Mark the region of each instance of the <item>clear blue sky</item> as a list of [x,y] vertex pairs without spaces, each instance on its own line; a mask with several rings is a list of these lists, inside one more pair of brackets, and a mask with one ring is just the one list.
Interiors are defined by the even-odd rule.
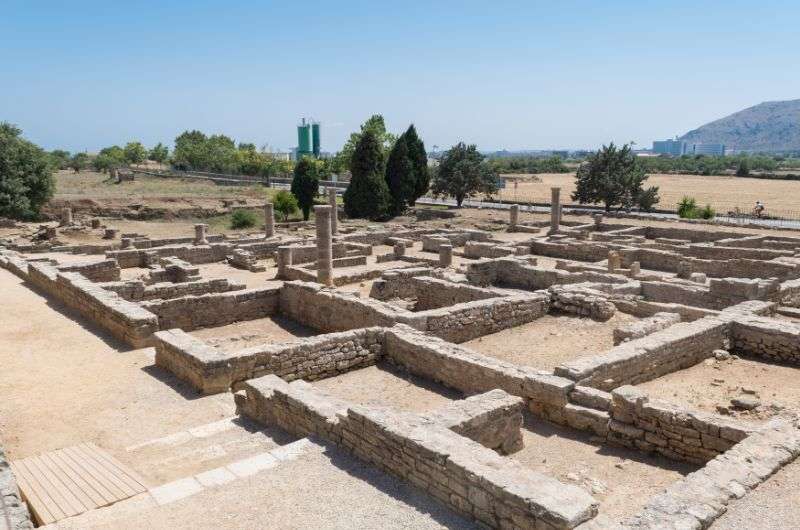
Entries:
[[178,1],[143,2],[0,0],[0,119],[18,124],[28,138],[49,149],[90,150],[139,138],[148,146],[160,141],[170,144],[185,128],[224,133],[238,140],[285,149],[296,144],[295,124],[301,116],[312,116],[323,123],[323,148],[334,152],[368,115],[381,112],[394,132],[414,122],[427,144],[445,147],[463,139],[484,149],[563,148],[596,147],[610,140],[648,145],[654,139],[669,137],[762,101],[800,98],[800,1],[521,1],[517,2],[429,1],[244,2]]

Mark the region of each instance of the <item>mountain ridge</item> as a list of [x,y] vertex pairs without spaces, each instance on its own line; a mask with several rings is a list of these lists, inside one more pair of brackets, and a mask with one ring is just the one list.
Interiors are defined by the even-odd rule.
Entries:
[[790,151],[800,151],[800,99],[763,102],[710,122],[688,132],[679,138],[690,143],[722,143],[729,149],[740,151],[765,151],[769,152]]

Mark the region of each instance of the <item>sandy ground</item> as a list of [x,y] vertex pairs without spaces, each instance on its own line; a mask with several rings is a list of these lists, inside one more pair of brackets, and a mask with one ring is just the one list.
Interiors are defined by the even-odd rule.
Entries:
[[[741,358],[725,361],[707,360],[690,368],[670,374],[637,386],[654,398],[685,405],[692,409],[717,413],[717,407],[730,408],[730,413],[738,419],[753,422],[761,422],[788,409],[795,410],[800,409],[800,387],[797,383],[800,370],[796,367],[775,364],[757,360]],[[731,399],[743,394],[743,389],[755,394],[763,404],[753,411],[740,411],[731,408]]]
[[219,327],[200,329],[189,333],[194,336],[202,339],[209,344],[217,347],[225,351],[237,351],[251,346],[289,342],[304,337],[309,337],[319,334],[316,331],[285,317],[277,316],[239,322]]
[[591,319],[560,315],[546,315],[532,322],[478,338],[465,343],[464,346],[484,354],[516,364],[525,365],[544,370],[551,370],[556,366],[579,357],[599,354],[613,347],[613,330],[621,325],[638,319],[618,311],[611,319],[605,322],[599,322]]
[[454,400],[463,399],[462,394],[425,379],[419,378],[387,365],[383,364],[352,371],[338,376],[314,382],[313,385],[327,392],[331,395],[356,404],[374,406],[389,407],[412,412],[425,412],[437,409]]
[[563,482],[582,487],[600,502],[599,512],[613,520],[620,521],[639,512],[648,499],[696,468],[688,464],[672,462],[662,457],[647,456],[637,451],[593,443],[591,436],[586,433],[553,425],[527,416],[523,431],[524,449],[510,456],[533,470],[555,477]]
[[57,528],[74,530],[97,529],[113,530],[166,529],[218,530],[261,529],[265,528],[287,530],[313,529],[328,530],[440,529],[463,530],[477,528],[471,523],[461,518],[422,492],[353,458],[332,446],[326,446],[247,478],[239,479],[220,487],[209,488],[195,495],[158,507],[140,508],[145,503],[133,501],[110,510],[99,510],[70,523],[65,521]]
[[[795,198],[800,191],[800,182],[794,181],[745,178],[730,176],[715,176],[650,174],[646,186],[658,186],[661,199],[658,208],[674,208],[684,195],[695,198],[699,205],[711,204],[720,213],[725,213],[737,206],[748,214],[758,199],[766,205],[767,213],[793,212],[800,215],[800,209]],[[573,172],[563,174],[538,174],[539,182],[521,181],[516,190],[511,184],[500,193],[501,198],[508,200],[522,200],[540,202],[550,202],[550,187],[561,187],[562,201],[572,202],[570,195],[575,190],[575,177]]]
[[712,530],[736,530],[757,529],[784,530],[800,528],[800,470],[800,460],[796,460],[778,472],[755,490],[750,492],[743,498],[730,504],[727,510],[712,526]]

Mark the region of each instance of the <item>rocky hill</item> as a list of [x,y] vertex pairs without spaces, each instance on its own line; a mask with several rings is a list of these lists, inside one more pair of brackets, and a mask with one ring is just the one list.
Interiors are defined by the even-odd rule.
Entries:
[[743,110],[704,125],[687,133],[681,139],[691,143],[723,143],[730,149],[750,151],[800,151],[800,99],[786,101],[765,102]]

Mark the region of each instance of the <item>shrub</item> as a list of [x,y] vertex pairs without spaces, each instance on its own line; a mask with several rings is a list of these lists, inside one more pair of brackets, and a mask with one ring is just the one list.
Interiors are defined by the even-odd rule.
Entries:
[[288,221],[290,215],[298,210],[298,202],[294,195],[285,190],[281,190],[274,197],[273,203],[275,211],[279,213],[284,221]]
[[53,176],[54,165],[51,157],[37,146],[21,137],[21,130],[8,123],[0,123],[0,216],[24,219],[38,218],[40,208],[52,196],[55,186]]
[[256,214],[252,211],[243,209],[239,209],[234,211],[231,217],[231,228],[236,229],[247,228],[255,226],[256,222]]
[[680,218],[690,219],[694,219],[698,217],[698,213],[696,201],[695,199],[687,196],[684,196],[678,205],[677,212]]
[[715,218],[715,211],[709,203],[703,208],[698,211],[700,218],[708,220]]

